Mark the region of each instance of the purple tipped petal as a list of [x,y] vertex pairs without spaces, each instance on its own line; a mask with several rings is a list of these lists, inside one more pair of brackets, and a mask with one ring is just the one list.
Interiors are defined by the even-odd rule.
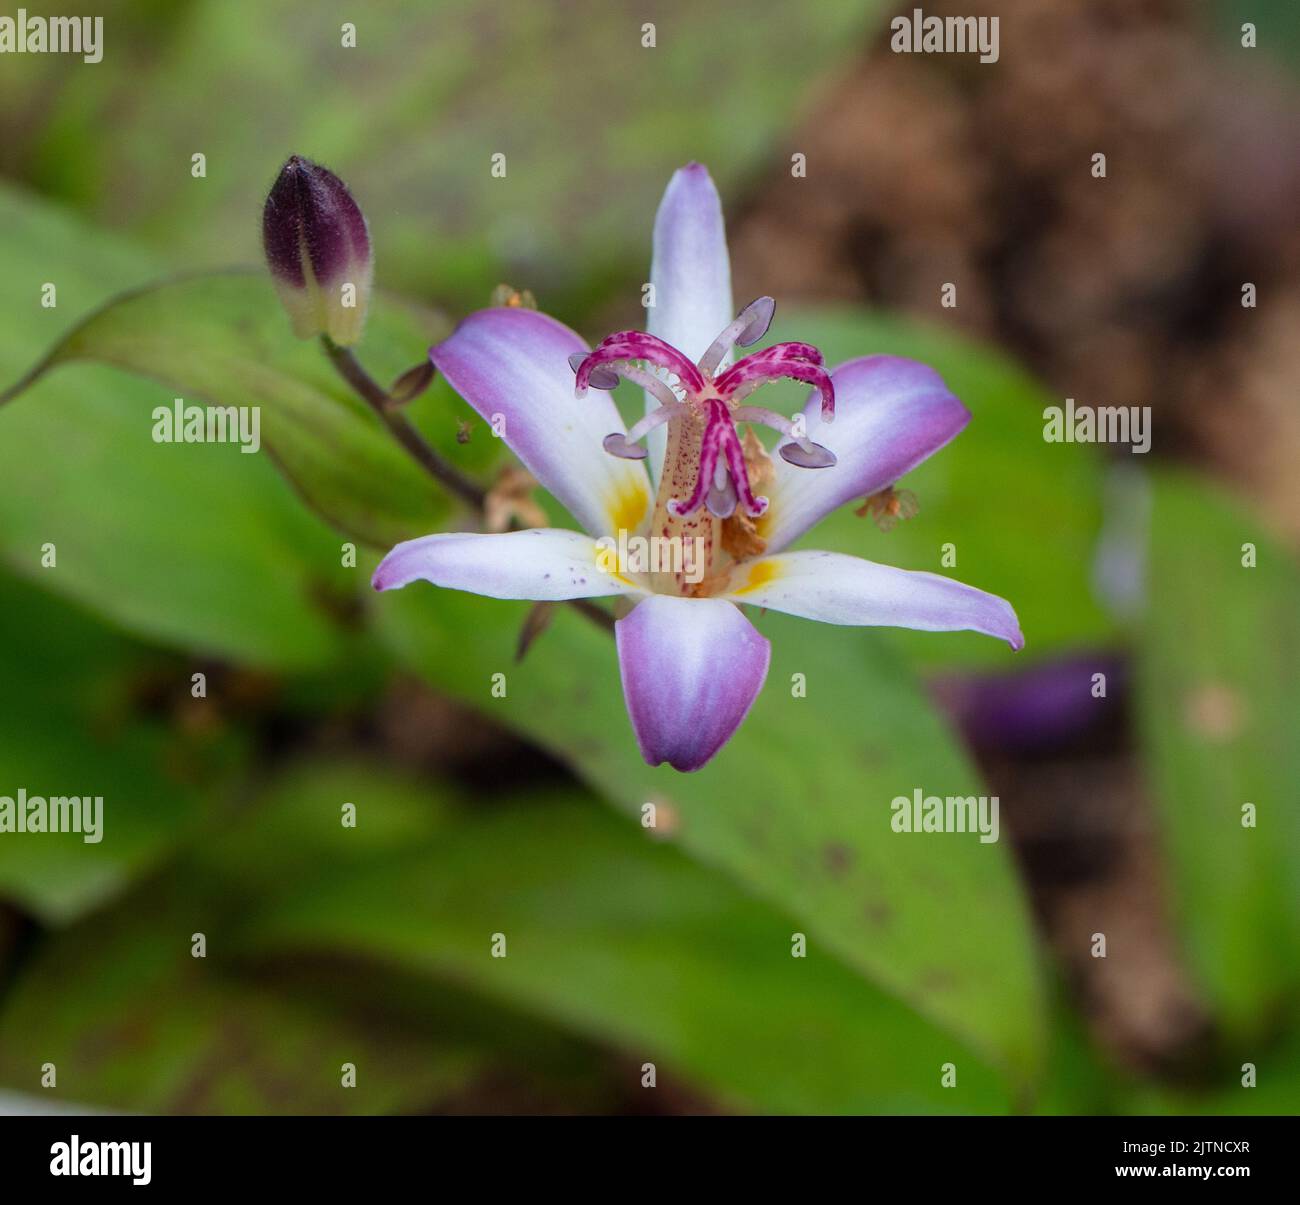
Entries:
[[[729,257],[720,198],[706,168],[693,162],[675,172],[660,203],[654,225],[653,253],[650,278],[654,291],[654,305],[647,310],[647,330],[683,352],[693,362],[698,362],[719,332],[728,325],[734,315]],[[649,436],[652,470],[656,476],[665,456],[666,431],[660,430]],[[659,403],[650,394],[646,397],[647,412]]]
[[693,363],[699,360],[720,331],[730,323],[734,315],[731,290],[730,266],[720,197],[706,169],[695,162],[677,171],[670,181],[656,215],[651,279],[655,292],[654,305],[648,312],[648,330],[685,354]]
[[832,373],[837,405],[833,427],[823,423],[816,393],[804,408],[807,435],[833,451],[838,463],[824,472],[811,473],[776,460],[775,475],[768,492],[771,503],[768,520],[760,529],[770,552],[780,551],[828,513],[852,499],[870,495],[892,484],[956,436],[971,416],[934,370],[918,362],[891,356],[871,356],[847,362]]
[[587,351],[581,339],[566,326],[539,312],[522,308],[501,308],[480,311],[465,318],[448,339],[430,350],[431,360],[456,391],[496,429],[532,474],[594,535],[615,534],[622,528],[634,532],[649,512],[649,483],[642,465],[607,455],[602,446],[607,433],[626,431],[613,400],[603,393],[575,399],[570,357]]
[[837,462],[835,454],[820,444],[810,443],[807,448],[797,443],[788,443],[780,446],[778,450],[784,460],[797,467],[807,469],[820,469],[833,467]]
[[641,593],[640,588],[618,573],[613,549],[607,550],[583,533],[557,529],[533,529],[499,534],[459,533],[436,534],[398,544],[382,561],[371,580],[376,591],[399,588],[417,580],[426,580],[440,587],[462,590],[500,599],[558,600]]
[[1025,644],[1014,610],[1004,599],[937,574],[904,570],[837,553],[818,551],[802,551],[761,558],[735,568],[727,598],[831,624],[861,626],[891,626],[930,631],[974,631],[1006,640],[1015,651]]
[[708,762],[737,730],[762,686],[770,660],[770,646],[733,604],[720,600],[654,595],[643,600],[615,626],[625,700],[641,753],[650,766],[667,762],[680,771],[695,771]]

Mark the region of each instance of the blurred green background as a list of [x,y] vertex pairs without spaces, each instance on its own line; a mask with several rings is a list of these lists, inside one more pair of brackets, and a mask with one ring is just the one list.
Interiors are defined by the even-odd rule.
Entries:
[[[156,1112],[1295,1112],[1300,1102],[1300,742],[1296,316],[1300,316],[1294,22],[1264,5],[1257,50],[1242,47],[1238,7],[1095,0],[1001,4],[1001,61],[890,54],[887,5],[486,0],[379,4],[135,0],[103,6],[103,63],[29,54],[0,57],[0,390],[19,381],[76,327],[51,370],[0,406],[0,793],[103,795],[105,839],[0,833],[0,1109],[83,1106]],[[1014,602],[1028,642],[1019,658],[979,636],[834,629],[767,614],[773,670],[748,723],[710,767],[689,777],[642,764],[625,717],[611,641],[565,607],[519,666],[513,650],[528,607],[425,588],[374,598],[368,572],[389,544],[460,520],[287,323],[260,268],[260,204],[289,153],[320,160],[347,180],[370,221],[379,291],[359,355],[389,381],[504,280],[591,338],[638,322],[654,209],[673,169],[706,162],[726,203],[738,300],[769,292],[780,302],[774,336],[818,343],[831,362],[882,350],[932,363],[975,415],[965,434],[908,478],[921,514],[886,535],[847,509],[822,524],[811,543],[928,571],[954,543],[957,576]],[[151,442],[151,410],[175,397],[261,407],[267,455]],[[1042,409],[1069,396],[1091,405],[1151,405],[1153,453],[1044,443]],[[929,794],[1000,795],[1003,840],[891,833],[889,801],[920,786]],[[410,409],[428,440],[486,483],[508,458],[441,381]]]

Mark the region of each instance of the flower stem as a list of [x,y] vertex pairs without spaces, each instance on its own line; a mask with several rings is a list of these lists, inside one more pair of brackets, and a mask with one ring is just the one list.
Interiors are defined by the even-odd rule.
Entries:
[[338,346],[326,335],[321,335],[321,343],[329,359],[340,374],[361,398],[369,404],[394,436],[419,464],[444,487],[480,511],[486,499],[486,490],[440,456],[401,412],[393,408],[388,394],[367,372],[350,349]]
[[578,612],[602,629],[608,631],[611,635],[614,633],[616,620],[614,615],[607,609],[587,598],[576,598],[568,601]]
[[[321,343],[329,359],[341,376],[376,413],[394,436],[419,464],[442,485],[482,514],[487,496],[485,489],[441,457],[393,404],[389,394],[372,378],[349,348],[340,347],[326,335],[321,335]],[[573,608],[603,630],[613,633],[615,618],[609,611],[588,599],[568,600]]]

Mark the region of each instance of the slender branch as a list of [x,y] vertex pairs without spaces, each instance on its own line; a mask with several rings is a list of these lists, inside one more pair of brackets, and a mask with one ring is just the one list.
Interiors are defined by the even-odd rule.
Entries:
[[369,404],[394,436],[421,466],[442,485],[464,501],[481,510],[487,497],[484,488],[442,458],[427,442],[401,412],[393,408],[388,394],[366,371],[350,349],[338,346],[327,336],[322,336],[321,341],[327,355],[340,374],[363,400]]
[[[350,349],[338,346],[326,335],[321,335],[321,342],[328,358],[343,378],[376,413],[399,442],[434,479],[483,514],[488,491],[447,462],[432,448],[418,431],[392,403],[389,394],[368,373]],[[609,611],[588,599],[567,600],[576,611],[605,631],[614,633],[615,617]]]
[[581,614],[613,635],[616,622],[615,617],[610,611],[586,598],[570,599],[568,603]]

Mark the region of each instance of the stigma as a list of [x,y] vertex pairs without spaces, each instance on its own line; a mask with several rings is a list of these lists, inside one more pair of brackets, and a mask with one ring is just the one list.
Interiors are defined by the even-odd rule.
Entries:
[[769,499],[752,491],[737,423],[764,425],[784,437],[777,450],[788,463],[808,470],[835,465],[834,453],[806,438],[800,415],[794,422],[771,410],[745,404],[745,399],[762,385],[785,377],[810,384],[820,396],[822,421],[830,422],[834,415],[834,387],[819,350],[803,342],[778,343],[722,367],[734,347],[748,347],[766,335],[776,306],[772,297],[761,297],[744,308],[714,341],[697,363],[655,335],[630,330],[611,334],[589,353],[570,357],[579,398],[590,388],[610,391],[623,379],[643,388],[660,403],[626,433],[616,432],[605,437],[604,448],[611,455],[632,459],[646,458],[645,436],[663,424],[694,435],[679,454],[690,458],[694,471],[677,477],[690,483],[686,496],[668,497],[664,509],[677,519],[705,510],[718,519],[730,518],[738,508],[752,519],[765,513]]

